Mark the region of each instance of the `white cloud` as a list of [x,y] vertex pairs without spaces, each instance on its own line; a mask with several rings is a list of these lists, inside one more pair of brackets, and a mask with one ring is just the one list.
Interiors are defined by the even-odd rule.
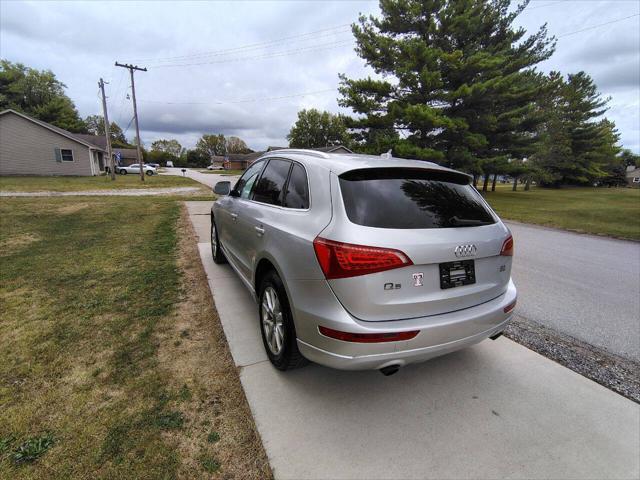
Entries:
[[[50,69],[65,83],[82,116],[100,113],[96,82],[101,76],[108,82],[110,117],[125,128],[131,117],[128,72],[113,65],[115,60],[149,66],[149,71],[135,74],[143,141],[148,144],[158,138],[178,138],[185,146],[192,147],[202,133],[222,133],[242,136],[253,149],[286,144],[285,137],[300,108],[316,107],[338,112],[337,92],[253,102],[227,103],[240,100],[279,97],[334,88],[338,86],[338,72],[359,78],[370,72],[349,45],[276,57],[176,68],[157,68],[158,58],[190,55],[254,44],[356,22],[359,13],[376,14],[379,8],[376,1],[272,2],[111,2],[71,3],[51,2],[3,2],[0,6],[0,56],[34,67]],[[583,70],[592,75],[604,94],[613,96],[608,116],[616,122],[625,146],[640,151],[639,113],[639,31],[637,18],[559,39],[556,55],[540,67],[545,71],[556,69],[566,74]],[[547,21],[550,34],[559,35],[639,12],[635,1],[582,2],[578,1],[548,2],[533,2],[517,21],[532,32]],[[313,47],[351,39],[347,27],[313,36],[302,36],[264,48],[183,59],[182,63],[231,59]],[[131,138],[133,130],[131,126],[126,134]]]

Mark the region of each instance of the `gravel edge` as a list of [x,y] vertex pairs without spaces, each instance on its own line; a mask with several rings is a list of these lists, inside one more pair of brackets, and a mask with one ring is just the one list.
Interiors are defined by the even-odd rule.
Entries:
[[576,372],[625,397],[640,404],[640,363],[621,357],[598,348],[567,335],[548,328],[516,315],[503,332],[506,337]]

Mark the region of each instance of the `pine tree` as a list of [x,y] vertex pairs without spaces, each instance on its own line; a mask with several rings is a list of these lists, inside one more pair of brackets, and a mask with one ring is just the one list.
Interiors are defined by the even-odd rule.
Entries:
[[609,165],[616,162],[616,155],[621,151],[618,146],[619,136],[614,123],[607,119],[597,120],[605,113],[608,100],[601,97],[593,80],[585,72],[569,75],[566,82],[558,72],[551,72],[548,82],[547,93],[540,105],[545,121],[540,131],[540,144],[534,157],[536,165],[542,170],[541,178],[542,184],[558,186],[565,184],[591,184],[606,176]]
[[541,119],[534,103],[541,89],[541,76],[531,68],[551,56],[554,47],[543,25],[533,36],[525,37],[525,29],[513,27],[513,23],[528,2],[509,13],[510,0],[380,0],[381,18],[361,17],[359,25],[354,25],[353,30],[357,43],[357,52],[381,78],[349,79],[341,74],[340,105],[351,108],[359,117],[350,123],[363,138],[373,131],[395,129],[404,135],[394,146],[395,155],[434,161],[476,174],[485,166],[511,158],[521,158],[530,152],[535,141],[533,134]]

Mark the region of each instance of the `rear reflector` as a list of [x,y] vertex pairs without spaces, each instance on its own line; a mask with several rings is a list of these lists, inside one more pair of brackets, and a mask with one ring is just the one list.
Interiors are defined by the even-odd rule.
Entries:
[[318,237],[313,242],[315,252],[322,271],[327,279],[345,278],[379,272],[405,266],[412,265],[412,261],[402,252],[398,250],[358,245],[338,242]]
[[503,308],[504,313],[508,313],[512,311],[515,308],[517,301],[518,300],[514,300],[513,302]]
[[514,252],[514,244],[513,237],[510,235],[503,243],[501,250],[500,255],[505,256],[513,256]]
[[327,327],[319,326],[319,331],[322,335],[342,341],[360,343],[378,343],[398,341],[409,340],[415,338],[418,334],[420,330],[390,333],[352,333],[339,331],[328,328]]

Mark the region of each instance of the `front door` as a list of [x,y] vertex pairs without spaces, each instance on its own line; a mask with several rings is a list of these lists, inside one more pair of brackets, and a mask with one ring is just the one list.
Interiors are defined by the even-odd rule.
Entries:
[[262,248],[263,237],[269,234],[269,226],[265,216],[266,209],[271,209],[275,206],[282,206],[284,194],[284,187],[291,165],[290,160],[278,159],[270,159],[259,178],[248,198],[240,201],[241,206],[238,210],[237,233],[236,240],[238,245],[239,261],[239,267],[245,279],[251,279],[257,254]]
[[252,192],[255,183],[263,167],[265,162],[256,162],[248,169],[245,172],[236,184],[233,191],[234,195],[230,195],[225,198],[224,212],[220,214],[218,229],[219,231],[219,237],[226,253],[228,253],[228,259],[238,269],[247,281],[251,278],[246,275],[246,270],[243,266],[242,258],[244,257],[242,250],[244,241],[242,237],[244,229],[240,227],[242,213],[246,206]]

